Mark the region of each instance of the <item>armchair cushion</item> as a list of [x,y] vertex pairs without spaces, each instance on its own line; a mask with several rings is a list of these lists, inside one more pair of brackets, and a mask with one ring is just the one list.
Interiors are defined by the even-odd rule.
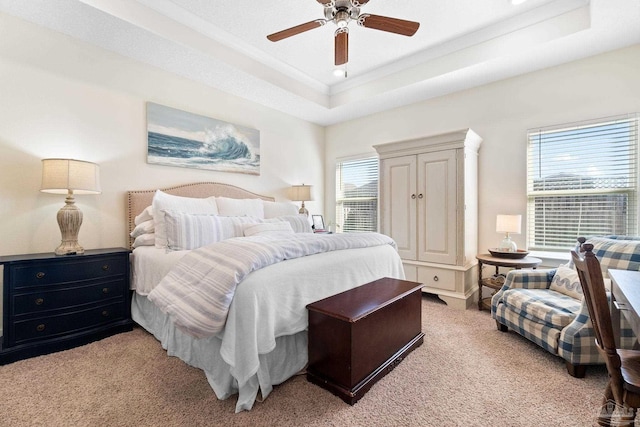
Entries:
[[563,294],[573,298],[579,301],[583,299],[583,294],[577,271],[572,268],[565,266],[561,266],[557,268],[556,273],[553,278],[549,289]]
[[547,325],[556,329],[563,329],[573,321],[580,309],[581,301],[558,292],[547,289],[513,289],[504,292],[503,298],[503,302],[507,308],[523,317],[538,323],[542,323]]

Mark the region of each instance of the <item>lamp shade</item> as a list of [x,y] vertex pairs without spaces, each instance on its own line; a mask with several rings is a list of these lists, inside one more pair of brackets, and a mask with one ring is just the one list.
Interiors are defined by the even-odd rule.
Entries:
[[309,201],[313,200],[311,197],[311,186],[302,184],[303,185],[292,185],[290,192],[290,199],[293,201]]
[[67,194],[70,189],[76,194],[97,194],[101,193],[99,174],[99,166],[94,163],[85,161],[70,159],[42,159],[42,182],[40,191],[49,193],[62,194]]
[[496,231],[498,232],[520,234],[521,232],[521,225],[522,215],[497,215],[496,226]]

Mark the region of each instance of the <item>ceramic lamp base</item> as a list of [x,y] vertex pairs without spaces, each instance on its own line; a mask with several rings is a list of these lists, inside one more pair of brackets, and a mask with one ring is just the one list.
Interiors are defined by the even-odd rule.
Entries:
[[57,221],[60,228],[62,240],[60,244],[55,250],[55,255],[62,255],[79,254],[84,253],[84,248],[78,244],[78,235],[80,227],[82,223],[83,217],[81,210],[76,206],[73,195],[68,195],[65,201],[65,206],[58,211],[57,216]]

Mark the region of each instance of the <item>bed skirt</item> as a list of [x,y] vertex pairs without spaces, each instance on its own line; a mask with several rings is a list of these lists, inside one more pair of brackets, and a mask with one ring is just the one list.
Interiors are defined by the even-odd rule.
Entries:
[[134,321],[156,337],[169,356],[176,356],[188,364],[203,370],[218,399],[224,400],[237,393],[238,397],[235,411],[251,410],[259,392],[262,398],[266,398],[272,390],[274,385],[280,384],[300,371],[306,366],[308,360],[307,345],[307,332],[303,331],[292,335],[277,337],[275,349],[268,353],[259,355],[259,371],[241,385],[233,375],[233,367],[224,361],[220,353],[222,340],[218,337],[198,339],[184,333],[175,327],[168,316],[159,309],[145,297],[133,292],[131,312]]

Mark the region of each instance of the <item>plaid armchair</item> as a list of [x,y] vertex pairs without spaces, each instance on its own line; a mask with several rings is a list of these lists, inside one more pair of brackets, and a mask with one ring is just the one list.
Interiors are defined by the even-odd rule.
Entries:
[[[551,353],[564,359],[570,376],[584,377],[587,365],[604,364],[604,360],[599,353],[595,344],[595,337],[586,304],[581,295],[582,291],[576,274],[575,278],[559,277],[566,274],[568,267],[559,267],[558,269],[540,270],[513,270],[508,273],[504,285],[492,298],[491,313],[496,322],[498,329],[505,332],[511,329],[542,347]],[[594,253],[600,262],[606,280],[608,268],[618,269],[640,270],[640,237],[619,236],[592,237],[586,241],[594,245]],[[622,324],[620,347],[630,349],[637,340],[628,325]]]

